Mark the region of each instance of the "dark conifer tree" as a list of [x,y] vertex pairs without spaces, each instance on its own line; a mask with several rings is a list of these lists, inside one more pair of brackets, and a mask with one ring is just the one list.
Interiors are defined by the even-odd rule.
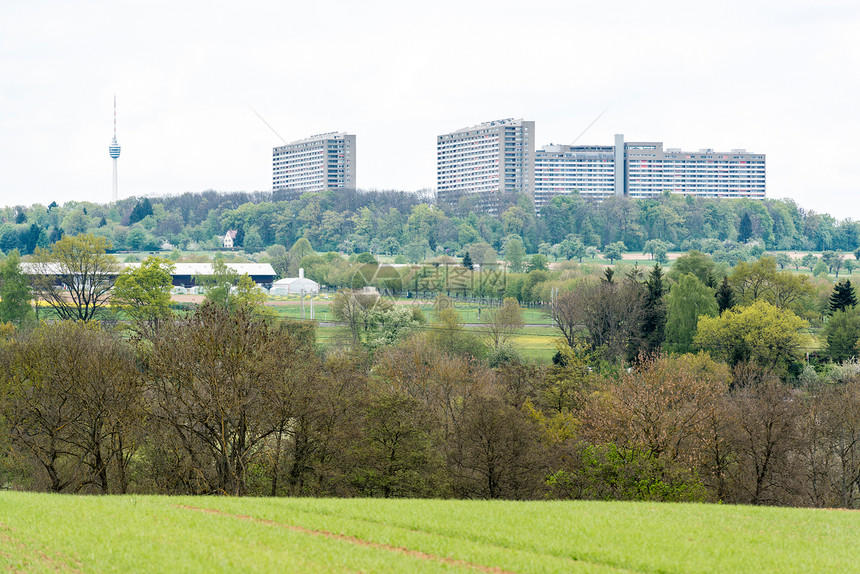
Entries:
[[234,247],[240,247],[244,246],[245,231],[243,225],[238,225],[236,230],[236,234],[234,238]]
[[659,349],[663,342],[665,335],[665,325],[667,312],[664,301],[664,295],[666,291],[662,267],[657,263],[652,270],[645,284],[647,289],[645,295],[642,334],[646,350],[651,351]]
[[467,251],[462,260],[462,266],[468,269],[472,270],[474,265],[469,253]]
[[738,232],[738,243],[746,243],[751,238],[753,233],[751,216],[747,213],[744,213],[740,221]]
[[846,279],[835,284],[830,299],[830,307],[831,313],[844,310],[848,308],[856,306],[857,302],[850,280]]
[[611,267],[606,267],[604,270],[604,279],[602,279],[608,283],[613,283],[614,271]]
[[727,276],[724,276],[723,280],[715,294],[718,306],[720,316],[725,310],[730,309],[734,306],[736,302],[734,293],[732,288],[728,281]]
[[142,198],[133,208],[129,216],[129,225],[132,225],[142,220],[146,217],[153,214],[153,210],[150,202],[148,198]]

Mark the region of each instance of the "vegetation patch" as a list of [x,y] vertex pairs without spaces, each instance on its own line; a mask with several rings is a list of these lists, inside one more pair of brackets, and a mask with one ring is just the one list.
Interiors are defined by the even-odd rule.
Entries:
[[844,572],[857,568],[856,530],[860,525],[860,514],[852,512],[682,504],[603,502],[549,502],[335,499],[281,499],[124,496],[110,497],[82,497],[0,492],[0,568],[11,571],[97,572],[165,572],[188,571],[235,572],[510,572]]

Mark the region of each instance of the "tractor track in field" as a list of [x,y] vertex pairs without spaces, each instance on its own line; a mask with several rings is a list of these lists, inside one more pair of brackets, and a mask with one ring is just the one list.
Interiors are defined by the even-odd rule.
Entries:
[[435,555],[407,548],[365,540],[351,535],[339,534],[323,530],[316,530],[290,524],[244,515],[233,514],[215,509],[203,508],[186,505],[176,505],[177,508],[239,519],[270,526],[275,526],[310,535],[348,542],[358,546],[367,547],[405,555],[423,560],[437,562],[455,566],[466,567],[482,572],[494,574],[514,574],[516,573],[498,568],[447,557]]
[[59,572],[69,572],[73,574],[82,574],[79,561],[57,552],[54,556],[50,556],[45,552],[37,548],[33,548],[17,536],[15,529],[0,523],[0,558],[7,560],[12,560],[12,556],[3,551],[4,547],[11,551],[13,547],[24,554],[21,560],[20,569],[10,565],[7,571],[12,572],[28,572],[36,569]]
[[[481,572],[495,574],[516,574],[516,572],[472,562],[432,554],[408,548],[365,540],[352,535],[340,534],[324,530],[316,530],[281,522],[246,515],[234,514],[216,509],[198,507],[187,505],[175,505],[176,508],[244,520],[260,524],[288,529],[300,533],[348,542],[358,546],[367,547],[405,555],[423,560],[455,566],[470,568]],[[571,563],[596,566],[619,572],[641,573],[641,570],[606,563],[589,561],[573,557],[567,557],[550,555],[558,559],[570,561]],[[435,534],[428,531],[404,528],[409,531],[424,534]]]

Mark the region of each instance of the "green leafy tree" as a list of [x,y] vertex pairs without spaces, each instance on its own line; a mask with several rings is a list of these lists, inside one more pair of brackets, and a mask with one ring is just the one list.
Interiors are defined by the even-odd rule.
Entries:
[[776,255],[775,261],[780,268],[782,270],[792,265],[792,259],[786,252],[781,252]]
[[38,298],[46,302],[61,319],[88,321],[96,317],[108,302],[109,294],[120,271],[120,265],[112,255],[106,254],[111,244],[103,237],[97,237],[91,234],[84,234],[73,237],[65,236],[47,249],[38,248],[33,256],[31,280],[34,292]]
[[404,255],[408,262],[413,263],[418,263],[424,260],[429,249],[429,246],[426,240],[407,244],[404,251]]
[[827,265],[828,273],[835,273],[836,277],[838,277],[839,271],[842,267],[844,262],[842,255],[830,250],[822,252],[821,260]]
[[800,259],[800,263],[803,267],[807,268],[812,272],[816,266],[819,260],[816,256],[811,253],[807,253]]
[[815,290],[807,277],[784,271],[778,271],[774,257],[763,257],[753,263],[741,262],[736,266],[730,278],[732,286],[740,304],[745,305],[759,299],[767,301],[779,307],[787,307],[797,311],[802,305],[803,301],[812,296]]
[[543,271],[548,271],[549,269],[547,260],[545,256],[539,253],[532,256],[527,266],[527,272],[536,271],[536,270]]
[[506,237],[502,250],[503,258],[508,263],[510,271],[517,273],[523,271],[523,262],[525,255],[525,249],[521,238],[514,235]]
[[33,298],[30,292],[30,283],[27,278],[21,271],[21,261],[17,249],[12,251],[0,265],[0,321],[9,322],[19,327],[33,320],[33,306],[31,302]]
[[659,239],[651,239],[644,244],[642,254],[650,254],[651,259],[655,259],[659,262],[665,262],[667,259],[668,243]]
[[336,319],[346,324],[350,332],[354,347],[361,345],[370,350],[375,350],[391,344],[417,326],[424,318],[405,305],[395,305],[391,300],[380,297],[377,293],[368,294],[341,289],[335,296],[330,306],[330,310]]
[[125,314],[131,318],[133,324],[140,334],[148,334],[158,327],[161,321],[169,320],[172,314],[170,310],[170,294],[172,287],[172,275],[176,265],[168,259],[152,256],[146,259],[138,266],[126,268],[117,278],[110,302],[122,309]]
[[566,260],[577,259],[580,263],[586,254],[586,247],[578,236],[570,235],[558,245],[559,255]]
[[17,250],[13,250],[0,265],[0,322],[10,322],[17,326],[30,322],[34,316],[33,308],[31,302],[30,284],[26,276],[22,273],[20,265],[20,258]]
[[701,349],[710,351],[733,365],[744,362],[753,362],[770,369],[786,369],[789,363],[799,359],[802,347],[808,342],[808,338],[803,332],[809,324],[787,309],[780,309],[765,301],[757,301],[749,306],[726,310],[720,317],[700,317],[693,345]]
[[538,253],[539,253],[548,259],[549,257],[553,255],[553,247],[550,243],[546,242],[541,242],[538,246]]
[[695,275],[685,273],[671,289],[667,297],[668,316],[666,322],[666,346],[668,351],[678,353],[686,353],[692,350],[698,322],[701,316],[716,316],[718,312],[718,306],[713,290],[702,283]]
[[605,247],[603,251],[603,256],[610,261],[610,264],[614,264],[614,261],[622,258],[622,253],[627,249],[623,242],[619,241],[610,244]]
[[248,253],[256,253],[262,251],[264,247],[262,238],[257,228],[253,226],[247,233],[244,240],[244,250]]
[[676,281],[684,274],[693,274],[704,284],[709,286],[714,283],[714,275],[716,272],[716,265],[712,257],[695,249],[677,258],[673,263],[671,269],[668,274],[669,278]]
[[145,217],[153,215],[153,209],[150,200],[144,197],[136,203],[129,215],[129,219],[128,222],[129,226],[133,225],[138,222],[142,221]]
[[468,251],[474,263],[483,267],[495,265],[498,259],[498,255],[495,249],[487,243],[483,242],[479,242],[468,245]]
[[288,265],[287,272],[289,277],[297,277],[300,264],[301,261],[304,257],[315,254],[315,252],[309,240],[305,237],[301,237],[295,241],[295,242],[288,252]]
[[248,307],[258,312],[262,311],[262,305],[268,297],[253,281],[247,274],[241,275],[229,267],[220,259],[216,259],[212,264],[212,275],[204,278],[202,282],[206,290],[206,301],[226,308],[233,311],[241,307]]
[[822,332],[822,336],[826,342],[826,353],[833,361],[842,362],[858,355],[858,342],[860,342],[860,309],[855,306],[841,309],[833,313]]
[[363,264],[376,264],[378,263],[375,257],[371,253],[367,252],[359,253],[355,258],[355,262]]

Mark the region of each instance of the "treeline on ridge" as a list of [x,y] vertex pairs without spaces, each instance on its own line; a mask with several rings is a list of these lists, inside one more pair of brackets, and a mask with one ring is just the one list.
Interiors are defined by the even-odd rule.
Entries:
[[405,255],[411,261],[438,254],[461,256],[471,244],[486,244],[499,252],[511,235],[520,238],[528,253],[544,252],[567,241],[580,241],[584,247],[602,248],[621,241],[627,250],[642,251],[650,241],[659,241],[667,247],[684,251],[696,249],[716,255],[755,240],[768,250],[827,250],[852,251],[860,247],[860,223],[802,209],[789,200],[706,199],[665,194],[655,199],[610,198],[596,203],[577,194],[556,197],[536,214],[531,200],[525,196],[509,196],[500,201],[494,214],[483,212],[476,198],[464,197],[458,205],[437,204],[420,195],[402,192],[362,192],[338,190],[306,194],[290,201],[278,193],[219,193],[211,191],[156,198],[130,198],[106,205],[82,202],[10,207],[0,210],[0,248],[5,254],[16,248],[23,256],[64,236],[89,232],[106,238],[116,251],[135,250],[218,248],[227,230],[237,230],[236,245],[249,254],[258,253],[273,245],[289,246],[305,236],[318,251],[365,252]]

